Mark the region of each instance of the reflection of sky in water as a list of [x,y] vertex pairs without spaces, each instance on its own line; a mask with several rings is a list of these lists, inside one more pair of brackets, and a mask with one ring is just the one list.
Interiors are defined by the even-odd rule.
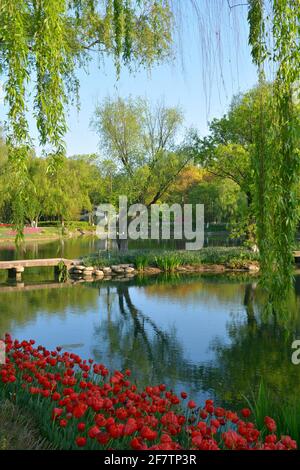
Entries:
[[[90,342],[95,326],[99,320],[99,310],[97,307],[97,291],[90,289],[91,300],[93,300],[90,305],[83,307],[68,306],[62,310],[57,309],[56,313],[49,313],[43,309],[43,305],[39,305],[34,318],[28,320],[25,325],[19,326],[13,322],[11,332],[15,338],[32,338],[49,348],[53,348],[57,345],[64,345],[67,349],[70,344],[75,352],[85,357],[90,356]],[[86,289],[82,286],[76,286],[75,289]],[[61,296],[65,292],[61,290]]]
[[204,295],[200,295],[198,299],[192,298],[185,298],[184,302],[175,298],[174,299],[158,297],[151,298],[150,295],[145,296],[142,289],[135,288],[132,293],[132,297],[141,310],[151,316],[154,322],[167,331],[176,330],[177,336],[185,352],[186,359],[197,362],[199,361],[213,359],[213,352],[208,349],[213,336],[218,336],[224,337],[226,334],[226,323],[231,311],[238,309],[238,305],[232,302],[225,303],[214,298],[209,298]]

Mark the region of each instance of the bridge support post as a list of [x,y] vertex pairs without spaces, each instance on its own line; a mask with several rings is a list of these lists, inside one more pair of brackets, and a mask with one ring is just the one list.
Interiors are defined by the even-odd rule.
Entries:
[[58,281],[59,279],[60,271],[58,266],[54,266],[54,277],[55,281]]
[[9,279],[15,280],[18,282],[22,281],[22,274],[24,271],[24,267],[22,266],[17,266],[14,268],[8,269],[8,275]]

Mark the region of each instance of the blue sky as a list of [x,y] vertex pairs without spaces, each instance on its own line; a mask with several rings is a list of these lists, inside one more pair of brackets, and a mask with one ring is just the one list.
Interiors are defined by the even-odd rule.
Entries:
[[[81,107],[79,112],[74,108],[69,109],[67,119],[69,130],[66,136],[67,155],[97,152],[98,138],[88,125],[96,104],[108,95],[113,96],[118,95],[125,97],[129,95],[146,97],[151,101],[164,100],[165,104],[172,106],[179,105],[185,114],[185,128],[192,126],[198,128],[203,136],[207,131],[207,122],[214,117],[219,117],[225,112],[234,94],[248,89],[256,83],[257,77],[255,68],[251,63],[250,53],[247,41],[248,28],[246,19],[247,9],[242,7],[233,9],[230,14],[225,0],[197,0],[201,7],[197,20],[193,11],[187,9],[181,19],[181,38],[177,36],[175,40],[175,59],[172,63],[154,67],[150,74],[144,70],[132,75],[124,69],[117,81],[112,60],[108,59],[99,67],[96,58],[91,62],[88,75],[83,70],[78,73],[80,80],[80,99]],[[29,118],[31,134],[36,137],[36,131],[33,119]],[[5,119],[5,109],[3,105],[0,114],[0,122]],[[39,153],[38,142],[36,148]]]

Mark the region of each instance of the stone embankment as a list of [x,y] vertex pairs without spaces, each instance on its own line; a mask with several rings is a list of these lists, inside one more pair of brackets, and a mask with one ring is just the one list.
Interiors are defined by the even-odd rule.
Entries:
[[101,268],[90,266],[79,265],[73,266],[69,269],[69,273],[71,277],[76,280],[82,279],[87,281],[90,280],[110,279],[114,278],[118,279],[127,278],[132,278],[137,272],[133,264],[121,264],[117,265],[113,265],[109,267],[101,267]]
[[[79,264],[71,266],[69,270],[70,277],[75,280],[83,280],[88,281],[105,279],[103,280],[116,279],[128,279],[133,277],[140,272],[147,275],[155,275],[163,272],[163,270],[157,267],[146,267],[142,270],[136,269],[134,264],[120,264],[103,267],[86,266]],[[239,268],[231,266],[216,264],[190,265],[179,266],[174,269],[174,272],[183,273],[214,273],[237,272],[242,272],[257,273],[259,269],[258,263],[250,263],[249,265]]]

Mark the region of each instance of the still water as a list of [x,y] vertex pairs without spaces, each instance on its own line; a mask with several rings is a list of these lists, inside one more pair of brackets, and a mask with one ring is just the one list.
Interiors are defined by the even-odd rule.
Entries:
[[262,295],[254,278],[219,275],[191,275],[183,276],[137,278],[126,282],[104,281],[74,285],[37,284],[37,279],[29,280],[25,288],[10,287],[3,282],[0,286],[0,336],[7,332],[20,339],[32,338],[50,348],[60,345],[81,355],[86,358],[91,357],[113,369],[131,368],[134,376],[140,383],[166,383],[176,391],[185,390],[198,400],[214,396],[220,404],[236,406],[244,402],[244,396],[251,396],[262,380],[280,397],[288,396],[292,398],[298,394],[300,383],[300,368],[291,364],[291,343],[294,338],[300,338],[300,278],[296,279],[296,296],[292,299],[288,317],[281,319],[262,313]]

